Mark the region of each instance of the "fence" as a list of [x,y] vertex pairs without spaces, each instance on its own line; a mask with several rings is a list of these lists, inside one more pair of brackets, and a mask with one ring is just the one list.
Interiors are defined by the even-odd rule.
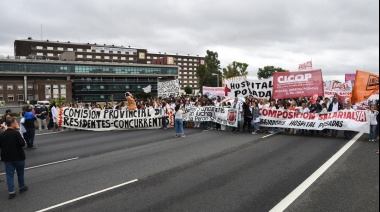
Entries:
[[0,115],[2,115],[6,113],[4,112],[8,109],[10,109],[12,113],[21,113],[22,111],[22,106],[0,106]]

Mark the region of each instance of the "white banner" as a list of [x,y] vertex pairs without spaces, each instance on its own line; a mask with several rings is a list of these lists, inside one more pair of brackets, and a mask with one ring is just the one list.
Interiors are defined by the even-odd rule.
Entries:
[[256,98],[262,98],[269,99],[272,95],[273,81],[272,77],[271,79],[255,80],[232,81],[226,81],[226,83],[225,88],[224,88],[227,95],[225,96],[232,98],[238,97],[242,97],[243,98],[251,95]]
[[209,122],[209,121],[232,127],[237,127],[237,117],[236,110],[231,108],[227,108],[210,106],[205,106],[207,107],[194,107],[187,110],[185,116],[184,114],[183,119],[184,121],[193,122]]
[[225,95],[225,91],[224,87],[205,87],[204,85],[203,90],[203,95],[207,95],[210,98],[214,98],[219,96],[220,97],[224,97]]
[[180,91],[180,86],[178,78],[177,80],[168,81],[162,82],[158,82],[158,97],[167,98],[171,96],[175,96],[174,97],[178,96]]
[[360,110],[362,111],[353,111],[343,110],[336,112],[330,112],[326,114],[305,113],[301,113],[294,111],[276,110],[262,109],[260,117],[260,126],[269,127],[290,128],[310,130],[321,130],[325,129],[344,130],[356,131],[360,132],[369,133],[370,125],[369,119],[370,115],[368,111]]
[[353,87],[351,81],[343,83],[338,82],[331,80],[329,81],[325,81],[324,84],[324,89],[329,91],[346,92],[352,92]]
[[[140,128],[138,129],[150,128],[154,129],[162,126],[162,119],[161,110],[155,110],[153,109],[129,111],[115,110],[108,110],[108,109],[99,111],[75,108],[63,108],[59,110],[58,125],[63,127],[70,128],[86,130],[98,131],[121,130],[133,129]],[[171,117],[164,117],[168,124]]]
[[337,95],[341,97],[342,98],[347,99],[345,98],[350,98],[350,97],[352,93],[353,92],[337,91],[333,91],[325,90],[324,95],[325,98],[333,99],[334,96]]

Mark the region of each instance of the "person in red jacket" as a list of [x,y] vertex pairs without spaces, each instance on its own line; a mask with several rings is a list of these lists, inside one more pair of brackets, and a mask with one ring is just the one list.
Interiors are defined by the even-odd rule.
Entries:
[[14,173],[16,169],[18,180],[19,192],[22,193],[28,190],[28,186],[25,184],[24,179],[25,159],[26,159],[23,149],[25,145],[25,141],[18,130],[19,126],[16,120],[16,118],[12,117],[7,117],[6,121],[7,129],[2,133],[0,135],[1,160],[4,161],[8,189],[9,195],[8,199],[13,199],[16,195],[14,185]]

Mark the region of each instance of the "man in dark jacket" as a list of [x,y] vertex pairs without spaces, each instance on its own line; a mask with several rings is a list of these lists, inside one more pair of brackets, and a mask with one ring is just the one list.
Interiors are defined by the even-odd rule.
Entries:
[[28,190],[28,186],[25,184],[24,180],[25,158],[25,154],[23,150],[23,146],[25,146],[25,141],[18,130],[19,127],[15,117],[8,117],[6,120],[7,129],[2,133],[0,135],[1,160],[4,161],[6,174],[7,183],[9,195],[8,199],[13,199],[16,195],[14,185],[14,175],[15,169],[17,173],[19,189],[20,193],[24,192]]
[[35,126],[34,121],[37,120],[35,116],[31,111],[32,111],[32,108],[29,106],[24,116],[25,120],[24,126],[27,132],[27,136],[25,139],[27,146],[28,149],[36,149],[35,145],[34,147],[35,130]]

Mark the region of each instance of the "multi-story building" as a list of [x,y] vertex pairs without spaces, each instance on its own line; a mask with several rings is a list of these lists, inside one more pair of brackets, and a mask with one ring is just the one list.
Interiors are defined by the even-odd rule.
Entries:
[[152,93],[157,94],[157,84],[158,80],[173,80],[178,78],[179,67],[172,65],[148,64],[131,64],[113,63],[46,60],[25,59],[0,59],[0,101],[4,101],[8,104],[20,104],[29,100],[49,100],[59,98],[64,98],[69,102],[103,102],[112,100],[117,101],[125,100],[125,91],[136,92],[149,85],[152,85]]
[[137,64],[149,64],[172,65],[176,65],[180,67],[178,78],[180,81],[182,89],[188,86],[192,87],[195,92],[199,91],[198,79],[196,75],[196,70],[199,65],[204,63],[204,58],[198,56],[160,53],[151,53],[144,49],[121,46],[93,43],[74,43],[69,41],[65,42],[46,40],[34,40],[30,38],[23,40],[16,40],[14,43],[15,56],[22,57],[26,57],[32,59],[36,58],[48,60],[78,61],[99,63],[120,63],[132,65]]

